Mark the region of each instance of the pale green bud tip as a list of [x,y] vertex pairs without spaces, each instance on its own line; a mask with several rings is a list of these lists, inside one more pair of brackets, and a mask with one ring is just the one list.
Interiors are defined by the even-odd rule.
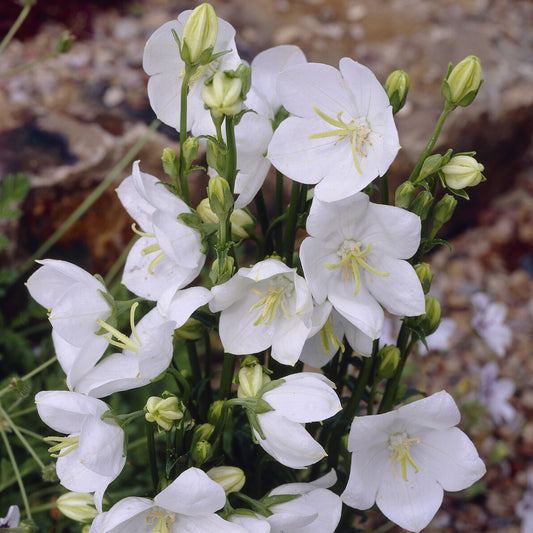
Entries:
[[425,313],[422,318],[421,326],[426,336],[430,335],[435,332],[439,325],[441,317],[441,307],[439,301],[436,297],[427,295],[425,298]]
[[211,479],[223,487],[226,494],[233,492],[238,492],[244,486],[246,478],[244,472],[239,467],[225,466],[221,466],[219,467],[214,467],[206,472]]
[[476,185],[483,181],[484,177],[482,173],[485,167],[474,158],[467,155],[458,155],[451,158],[449,162],[441,168],[442,175],[447,186],[452,189],[458,190]]
[[395,206],[400,208],[407,209],[410,205],[414,197],[415,193],[415,186],[411,182],[407,181],[401,184],[395,191]]
[[269,376],[263,371],[263,367],[254,356],[248,356],[242,361],[238,376],[238,380],[239,386],[237,394],[239,398],[256,397],[259,391],[266,383],[270,382]]
[[221,218],[225,219],[229,210],[233,207],[234,200],[228,181],[224,178],[220,176],[216,176],[209,179],[208,188],[207,190],[210,208],[220,221]]
[[199,146],[200,144],[198,139],[194,137],[188,137],[183,144],[182,151],[183,157],[185,160],[187,165],[190,166],[191,164],[196,158],[198,154]]
[[198,425],[195,429],[194,434],[194,439],[198,441],[207,441],[211,436],[215,428],[213,424],[207,423]]
[[56,52],[60,54],[69,52],[76,37],[66,30],[61,33],[59,40],[56,45]]
[[381,349],[378,353],[378,366],[378,374],[381,379],[389,379],[393,377],[400,360],[400,351],[397,347],[392,345],[388,345]]
[[184,409],[176,396],[171,396],[164,398],[152,396],[147,401],[145,408],[146,411],[145,418],[148,422],[155,422],[164,430],[169,431],[176,421],[183,418]]
[[424,292],[426,295],[429,291],[433,277],[433,274],[431,270],[431,266],[427,263],[420,263],[414,266],[415,271],[421,283]]
[[208,422],[211,424],[216,425],[220,419],[224,406],[225,401],[221,400],[217,400],[212,403],[209,408],[208,413]]
[[59,497],[56,502],[57,507],[62,514],[75,521],[80,522],[88,522],[93,520],[97,516],[98,512],[94,505],[94,499],[92,495],[85,493],[67,492]]
[[232,239],[238,241],[247,238],[251,234],[252,234],[256,224],[255,218],[245,210],[241,209],[235,209],[230,216]]
[[457,64],[449,74],[443,83],[442,92],[445,99],[451,104],[455,106],[468,106],[475,98],[482,82],[482,72],[480,59],[476,56],[470,55]]
[[217,71],[214,76],[211,83],[202,89],[201,96],[205,104],[211,111],[214,115],[219,117],[223,115],[230,116],[237,114],[242,109],[242,98],[241,94],[242,86],[242,80],[238,77],[227,76],[224,72]]
[[389,75],[387,79],[384,87],[390,102],[393,109],[393,113],[396,113],[404,106],[410,86],[410,79],[407,73],[401,70],[396,70]]
[[212,453],[212,446],[209,442],[205,440],[200,441],[196,442],[191,451],[191,457],[194,464],[198,466],[202,464],[209,459]]
[[450,220],[457,205],[457,201],[454,197],[449,194],[445,194],[439,201],[435,206],[434,211],[434,218],[436,222],[442,226],[444,224]]
[[168,147],[167,147],[163,149],[162,160],[165,163],[173,163],[177,161],[178,157],[176,153],[172,148]]
[[423,190],[419,193],[413,202],[410,207],[410,211],[416,214],[423,220],[427,217],[430,208],[433,202],[433,195],[428,191]]
[[182,42],[188,47],[188,57],[183,57],[183,61],[193,64],[198,63],[203,52],[214,47],[218,36],[218,21],[213,7],[207,3],[203,3],[194,9],[185,23],[182,35]]
[[201,218],[204,223],[211,224],[219,224],[219,219],[213,211],[210,206],[209,199],[205,198],[199,204],[196,209]]

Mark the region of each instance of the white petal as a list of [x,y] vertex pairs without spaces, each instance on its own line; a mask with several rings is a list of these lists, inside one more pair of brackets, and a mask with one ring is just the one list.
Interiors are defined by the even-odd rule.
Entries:
[[207,515],[197,516],[191,517],[183,515],[178,515],[175,521],[171,527],[171,531],[175,532],[184,533],[249,533],[246,529],[236,524],[224,520],[219,516],[215,514],[211,514]]
[[263,517],[254,517],[246,515],[232,514],[228,520],[232,523],[237,524],[245,528],[248,533],[270,533],[271,529],[270,525],[267,520]]
[[143,531],[143,526],[146,527],[146,516],[150,510],[155,507],[152,500],[146,498],[132,497],[128,497],[119,501],[108,511],[99,516],[94,520],[89,533],[131,533],[134,531]]
[[298,360],[301,352],[310,330],[310,323],[308,326],[299,316],[293,317],[286,317],[275,321],[276,325],[272,341],[272,357],[277,361],[283,364],[294,365]]
[[165,293],[163,297],[158,301],[157,308],[164,316],[176,323],[175,327],[179,328],[189,319],[193,312],[210,301],[212,297],[211,291],[203,287],[191,287],[191,288],[175,291],[173,294],[169,292]]
[[446,429],[457,425],[460,420],[460,413],[455,402],[449,393],[444,390],[433,394],[428,397],[403,406],[398,409],[399,417],[410,423],[433,429]]
[[227,308],[242,298],[247,289],[253,285],[253,283],[242,276],[242,272],[251,270],[246,268],[242,268],[229,280],[222,284],[214,286],[211,290],[213,297],[209,303],[209,307],[212,312],[220,311]]

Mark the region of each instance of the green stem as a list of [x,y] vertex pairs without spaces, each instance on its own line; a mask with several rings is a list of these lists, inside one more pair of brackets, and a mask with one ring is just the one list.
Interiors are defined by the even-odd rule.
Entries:
[[287,266],[292,267],[293,265],[293,256],[295,241],[298,210],[298,203],[300,192],[300,183],[293,181],[291,192],[290,205],[289,203],[287,222],[285,232],[284,251],[284,255]]
[[389,205],[389,191],[388,176],[386,172],[381,178],[380,182],[381,192],[381,201],[383,205]]
[[146,421],[145,425],[146,441],[148,453],[149,465],[150,471],[154,494],[157,493],[159,481],[159,476],[157,467],[157,463],[155,449],[154,424],[150,422]]
[[176,380],[177,384],[181,386],[182,390],[182,398],[185,403],[187,402],[190,395],[191,389],[187,379],[183,376],[179,370],[170,365],[167,370],[174,378]]
[[187,341],[186,344],[188,355],[190,365],[192,374],[191,373],[192,380],[197,384],[202,378],[201,374],[201,370],[197,351],[195,341]]
[[235,134],[234,117],[232,116],[226,116],[225,121],[227,153],[226,166],[226,175],[225,177],[229,184],[232,192],[234,191],[235,185],[235,181],[237,173],[236,148]]
[[[4,410],[0,404],[0,415],[7,423],[11,428],[20,441],[37,463],[42,470],[46,468],[44,464],[23,435],[17,426],[11,419],[5,410]],[[41,438],[40,436],[37,438]]]
[[268,212],[262,191],[263,190],[259,190],[256,195],[254,199],[257,215],[260,225],[264,241],[264,251],[265,255],[270,255],[273,250],[273,244],[270,238],[267,242],[266,237],[268,232],[269,226],[269,221]]
[[52,58],[54,58],[61,54],[58,52],[53,52],[41,58],[17,67],[11,69],[6,71],[0,72],[0,77],[2,77],[17,73],[31,68]]
[[180,113],[180,149],[179,172],[180,189],[184,200],[190,206],[190,194],[186,175],[185,174],[185,161],[183,157],[183,147],[187,138],[187,99],[189,91],[189,82],[193,71],[189,65],[186,65],[181,87],[181,98],[180,102],[181,106]]
[[109,287],[111,283],[116,276],[124,265],[127,259],[129,253],[134,244],[138,240],[135,235],[130,241],[119,257],[114,263],[107,273],[104,278],[104,283],[106,287]]
[[2,426],[0,424],[0,434],[4,443],[7,453],[11,462],[12,467],[20,490],[21,495],[24,505],[27,517],[31,521],[32,517],[29,503],[20,471],[12,449],[6,434]]
[[[22,381],[26,381],[46,368],[57,361],[57,357],[55,356],[50,359],[33,370],[21,378]],[[9,385],[0,391],[0,397],[4,396],[7,393],[11,391],[11,386]]]
[[218,400],[224,400],[228,397],[231,390],[231,384],[232,386],[236,355],[229,353],[225,353],[224,356],[222,372],[220,387],[218,393]]
[[160,122],[156,119],[151,124],[146,132],[114,167],[104,179],[87,197],[61,225],[29,259],[24,264],[19,271],[17,278],[18,279],[33,267],[35,260],[39,258],[51,248],[70,228],[98,199],[104,192],[114,181],[139,152],[153,132],[159,127]]
[[408,179],[410,182],[415,182],[418,177],[423,164],[425,160],[430,154],[434,147],[437,141],[446,118],[453,109],[446,102],[443,110],[439,118],[431,136],[423,152]]
[[32,5],[27,3],[19,14],[18,18],[16,20],[0,44],[0,54],[2,53],[14,36],[28,15],[31,9]]
[[[276,180],[275,203],[275,220],[278,220],[283,214],[283,174],[278,170],[276,170]],[[275,245],[274,244],[274,248],[277,252],[281,254],[282,250],[283,234],[281,225],[277,225],[273,236]]]

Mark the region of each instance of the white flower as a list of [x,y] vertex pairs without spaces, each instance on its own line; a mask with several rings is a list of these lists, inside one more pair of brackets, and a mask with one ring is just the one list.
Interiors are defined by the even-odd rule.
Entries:
[[242,268],[227,282],[212,288],[213,298],[209,305],[212,312],[222,311],[219,326],[220,339],[226,351],[238,355],[256,353],[272,346],[272,357],[281,363],[293,365],[297,361],[312,325],[311,320],[313,309],[311,294],[305,280],[296,274],[296,269],[292,269],[275,259],[268,259],[257,263],[253,268]]
[[485,467],[472,443],[462,431],[455,427],[460,419],[460,414],[454,401],[448,393],[443,391],[383,414],[354,418],[348,440],[348,450],[353,453],[349,480],[341,499],[348,505],[357,509],[369,509],[375,502],[387,518],[409,531],[420,531],[430,522],[442,503],[443,490],[456,491],[469,487],[485,473]]
[[107,341],[100,335],[95,334],[100,328],[97,320],[107,320],[112,312],[111,304],[102,296],[107,293],[105,286],[97,279],[76,265],[60,260],[46,259],[38,262],[42,265],[28,280],[26,284],[31,295],[38,303],[50,310],[49,319],[53,327],[52,336],[59,363],[66,374],[68,388],[73,389],[84,374],[92,368],[107,348]]
[[527,478],[527,487],[522,499],[516,504],[515,511],[522,521],[521,528],[521,533],[531,533],[533,530],[533,471],[529,471]]
[[103,495],[107,487],[120,473],[125,463],[124,448],[124,433],[121,427],[111,419],[102,420],[101,416],[110,409],[105,403],[97,399],[73,392],[63,391],[41,391],[36,395],[35,400],[39,415],[43,421],[55,431],[67,434],[67,437],[54,437],[47,439],[55,444],[50,451],[58,452],[56,470],[60,483],[69,490],[82,493],[94,492],[95,507],[101,512]]
[[134,293],[149,300],[159,300],[167,290],[171,295],[178,289],[183,288],[197,277],[205,261],[205,255],[202,251],[201,236],[199,232],[189,227],[176,217],[181,214],[190,212],[189,207],[154,177],[139,170],[139,162],[134,162],[132,175],[124,180],[116,190],[119,198],[125,208],[138,224],[142,231],[137,231],[141,236],[130,251],[126,263],[122,280],[123,284]]
[[399,149],[398,137],[388,96],[381,85],[369,69],[347,58],[342,58],[339,65],[340,71],[330,66],[314,63],[302,64],[286,70],[280,75],[278,83],[278,95],[283,106],[293,115],[284,121],[275,132],[268,149],[268,157],[274,166],[293,180],[309,184],[317,184],[314,195],[322,201],[333,201],[348,197],[361,190],[379,175],[384,175]]
[[293,468],[304,468],[322,459],[326,454],[321,445],[317,443],[305,429],[304,423],[322,421],[336,414],[341,408],[340,401],[333,389],[335,385],[322,375],[314,373],[305,372],[290,375],[283,378],[285,382],[262,395],[262,399],[275,410],[257,414],[257,420],[264,437],[254,428],[253,432],[256,440],[263,449],[283,465]]
[[0,528],[12,529],[16,528],[19,524],[20,518],[20,511],[17,505],[11,505],[8,510],[7,514],[4,518],[0,518]]
[[419,280],[413,268],[407,261],[417,250],[420,240],[420,218],[412,213],[396,207],[370,203],[367,194],[359,193],[338,202],[326,203],[314,198],[307,222],[307,231],[311,235],[302,242],[300,256],[305,276],[317,304],[323,303],[327,298],[341,315],[373,340],[380,336],[384,318],[382,306],[390,313],[403,316],[416,316],[425,313],[424,294]]
[[200,469],[191,467],[180,475],[153,499],[130,497],[121,500],[108,511],[98,516],[93,522],[89,533],[183,533],[187,532],[204,533],[246,533],[245,529],[235,524],[231,524],[214,513],[225,505],[226,496],[222,487],[212,480]]
[[491,349],[501,358],[512,343],[512,332],[509,326],[505,325],[504,323],[507,312],[507,307],[501,303],[491,303],[488,296],[483,293],[477,293],[472,296],[471,300],[475,310],[475,314],[471,323],[473,328],[482,338],[490,349]]
[[[146,73],[151,76],[148,82],[148,94],[151,106],[158,118],[166,124],[180,130],[181,94],[182,81],[185,70],[185,64],[180,56],[178,46],[172,33],[173,29],[180,39],[185,23],[192,11],[188,10],[181,13],[176,20],[165,23],[152,34],[145,46],[143,61],[143,67]],[[218,17],[218,33],[213,52],[215,54],[225,51],[230,52],[221,56],[209,65],[199,67],[189,82],[189,92],[187,100],[188,109],[187,116],[187,130],[199,130],[206,134],[211,127],[211,119],[209,111],[204,108],[204,103],[201,97],[201,91],[205,87],[204,82],[215,72],[236,69],[241,62],[237,53],[234,39],[235,31],[231,25]]]
[[516,410],[508,401],[515,391],[515,384],[511,378],[503,378],[497,379],[499,369],[496,362],[490,362],[485,365],[481,371],[481,382],[478,397],[480,402],[487,408],[495,423],[498,424],[509,423],[513,421],[516,415]]

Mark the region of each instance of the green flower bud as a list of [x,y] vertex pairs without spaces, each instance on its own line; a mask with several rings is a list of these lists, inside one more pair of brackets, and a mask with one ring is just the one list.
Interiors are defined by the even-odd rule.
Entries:
[[482,72],[480,59],[477,56],[471,55],[465,58],[451,70],[451,64],[446,77],[441,88],[441,94],[452,107],[461,106],[468,106],[475,98],[482,82]]
[[197,157],[200,143],[198,139],[194,137],[187,137],[182,146],[181,151],[181,155],[184,160],[184,164],[186,168],[189,168]]
[[232,239],[235,241],[242,240],[252,235],[256,225],[256,219],[248,212],[242,209],[236,209],[230,214],[231,231]]
[[392,345],[388,345],[378,351],[378,379],[389,379],[393,377],[400,361],[400,351],[398,347]]
[[214,425],[207,423],[197,425],[194,431],[193,439],[193,443],[202,440],[208,440],[211,436],[215,428]]
[[203,88],[201,96],[206,106],[216,118],[223,115],[232,116],[238,113],[242,108],[242,98],[241,91],[243,86],[241,78],[236,77],[232,77],[223,72],[219,71],[214,74],[210,83]]
[[219,220],[222,219],[227,219],[228,214],[233,207],[234,203],[233,196],[229,184],[226,179],[220,176],[217,176],[210,178],[207,190],[210,208]]
[[217,424],[222,414],[223,407],[225,402],[222,400],[215,400],[210,406],[208,410],[208,422],[213,425]]
[[176,421],[182,419],[184,414],[184,406],[178,399],[176,396],[172,395],[164,398],[153,396],[148,399],[145,408],[146,411],[145,418],[148,422],[156,422],[158,426],[167,431],[169,431]]
[[178,177],[179,171],[179,157],[173,149],[167,147],[163,149],[162,159],[162,163],[164,172],[172,178]]
[[235,71],[235,77],[240,79],[242,83],[241,92],[241,98],[244,100],[251,86],[251,69],[248,65],[240,64]]
[[426,218],[433,202],[433,196],[429,191],[423,190],[417,196],[409,208],[410,211],[416,214],[423,220]]
[[436,204],[434,210],[434,227],[433,231],[435,232],[435,226],[439,229],[443,225],[450,220],[457,205],[457,201],[454,197],[449,194],[445,194]]
[[191,450],[191,456],[194,466],[200,466],[210,458],[212,454],[212,444],[205,440],[200,440],[194,444]]
[[203,336],[204,328],[203,324],[199,321],[193,318],[189,318],[182,326],[175,331],[175,338],[183,340],[198,340]]
[[59,497],[56,502],[57,507],[62,514],[75,521],[80,522],[90,522],[99,514],[94,505],[94,499],[92,495],[85,493],[67,492]]
[[206,158],[208,166],[214,169],[219,173],[224,173],[226,166],[226,153],[221,144],[218,143],[213,140],[208,138],[206,146]]
[[441,168],[442,162],[443,157],[439,154],[435,154],[426,158],[423,163],[419,174],[416,180],[416,183],[420,183],[422,181],[428,176],[435,173]]
[[209,276],[211,281],[215,284],[219,284],[223,283],[228,280],[233,276],[234,268],[234,259],[230,256],[225,256],[224,263],[220,272],[218,266],[219,262],[218,258],[214,260],[212,264],[211,269]]
[[408,209],[414,197],[415,193],[415,187],[411,181],[405,181],[396,189],[395,194],[395,206],[404,209]]
[[186,21],[183,30],[181,38],[182,44],[182,58],[185,63],[194,64],[198,63],[205,64],[209,61],[209,57],[201,57],[205,51],[208,51],[207,56],[211,56],[212,50],[215,45],[218,34],[218,21],[213,7],[207,3],[203,3],[194,9]]
[[476,159],[470,156],[464,155],[456,155],[450,159],[450,161],[440,169],[441,174],[446,184],[450,188],[456,190],[460,190],[466,187],[475,186],[484,180],[483,172],[484,168],[483,164],[478,163]]
[[60,54],[67,53],[69,52],[76,37],[67,30],[62,32],[56,45],[56,52]]
[[241,363],[241,368],[238,373],[238,379],[239,385],[237,394],[238,398],[256,397],[259,391],[264,385],[270,381],[270,378],[263,372],[263,368],[256,358],[248,357]]
[[407,73],[401,70],[396,70],[389,75],[386,81],[384,88],[389,98],[393,110],[394,115],[404,106],[410,86],[410,79]]
[[244,486],[246,479],[244,472],[239,467],[225,466],[221,466],[219,467],[214,467],[206,472],[209,477],[223,487],[226,494],[233,492],[238,492]]
[[436,297],[428,295],[425,298],[425,313],[421,319],[420,325],[426,336],[428,336],[435,332],[438,327],[440,323],[441,317],[441,307],[439,301]]
[[427,263],[422,262],[414,266],[415,271],[421,283],[425,295],[430,291],[431,283],[433,278],[433,274],[431,270],[431,266]]

